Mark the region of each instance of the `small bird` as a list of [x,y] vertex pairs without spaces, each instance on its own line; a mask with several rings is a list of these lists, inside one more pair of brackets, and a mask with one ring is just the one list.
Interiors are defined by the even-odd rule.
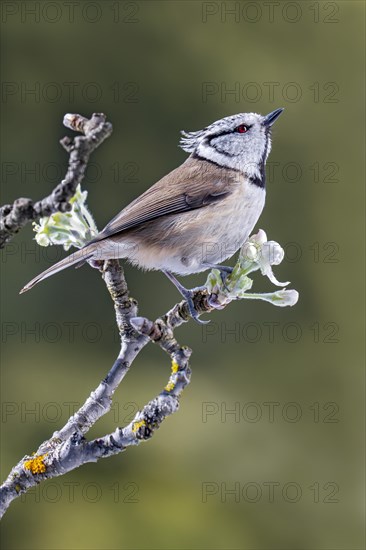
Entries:
[[117,214],[96,237],[80,249],[43,272],[28,283],[20,292],[27,291],[44,279],[59,271],[76,264],[81,265],[89,260],[124,259],[145,270],[160,270],[170,279],[187,302],[191,316],[200,323],[192,300],[193,290],[184,288],[173,274],[186,275],[200,272],[213,268],[219,269],[224,281],[231,268],[220,264],[240,249],[249,236],[263,209],[265,201],[265,164],[271,148],[270,128],[284,109],[279,108],[265,116],[255,113],[241,113],[223,118],[198,131],[182,133],[180,147],[190,154],[186,161],[157,182]]

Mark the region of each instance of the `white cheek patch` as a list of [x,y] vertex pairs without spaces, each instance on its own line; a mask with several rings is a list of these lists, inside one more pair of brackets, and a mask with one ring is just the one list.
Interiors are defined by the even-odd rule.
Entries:
[[232,159],[226,155],[221,153],[215,148],[204,143],[202,143],[198,146],[197,151],[198,155],[215,163],[223,167],[234,168],[238,168],[236,159]]

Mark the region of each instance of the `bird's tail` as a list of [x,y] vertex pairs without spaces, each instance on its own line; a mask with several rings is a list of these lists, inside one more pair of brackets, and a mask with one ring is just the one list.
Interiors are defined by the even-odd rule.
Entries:
[[62,260],[52,266],[37,276],[33,279],[21,289],[20,294],[24,293],[32,288],[41,281],[49,277],[58,272],[71,266],[79,263],[83,263],[92,257],[94,253],[94,246],[87,246],[79,250],[78,250]]

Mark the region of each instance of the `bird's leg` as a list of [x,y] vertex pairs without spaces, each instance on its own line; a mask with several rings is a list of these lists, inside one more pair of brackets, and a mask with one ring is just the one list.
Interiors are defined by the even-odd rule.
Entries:
[[193,289],[186,289],[176,278],[171,272],[165,270],[161,270],[175,286],[179,292],[187,302],[189,311],[192,318],[199,324],[207,324],[211,321],[203,321],[199,319],[197,310],[195,308],[192,298],[194,294],[194,291],[199,288]]

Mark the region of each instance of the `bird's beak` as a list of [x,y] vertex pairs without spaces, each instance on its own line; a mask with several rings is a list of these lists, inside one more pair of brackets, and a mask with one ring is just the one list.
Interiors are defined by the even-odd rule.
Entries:
[[280,115],[283,112],[284,108],[279,108],[270,113],[264,118],[263,123],[266,126],[272,126],[272,125]]

